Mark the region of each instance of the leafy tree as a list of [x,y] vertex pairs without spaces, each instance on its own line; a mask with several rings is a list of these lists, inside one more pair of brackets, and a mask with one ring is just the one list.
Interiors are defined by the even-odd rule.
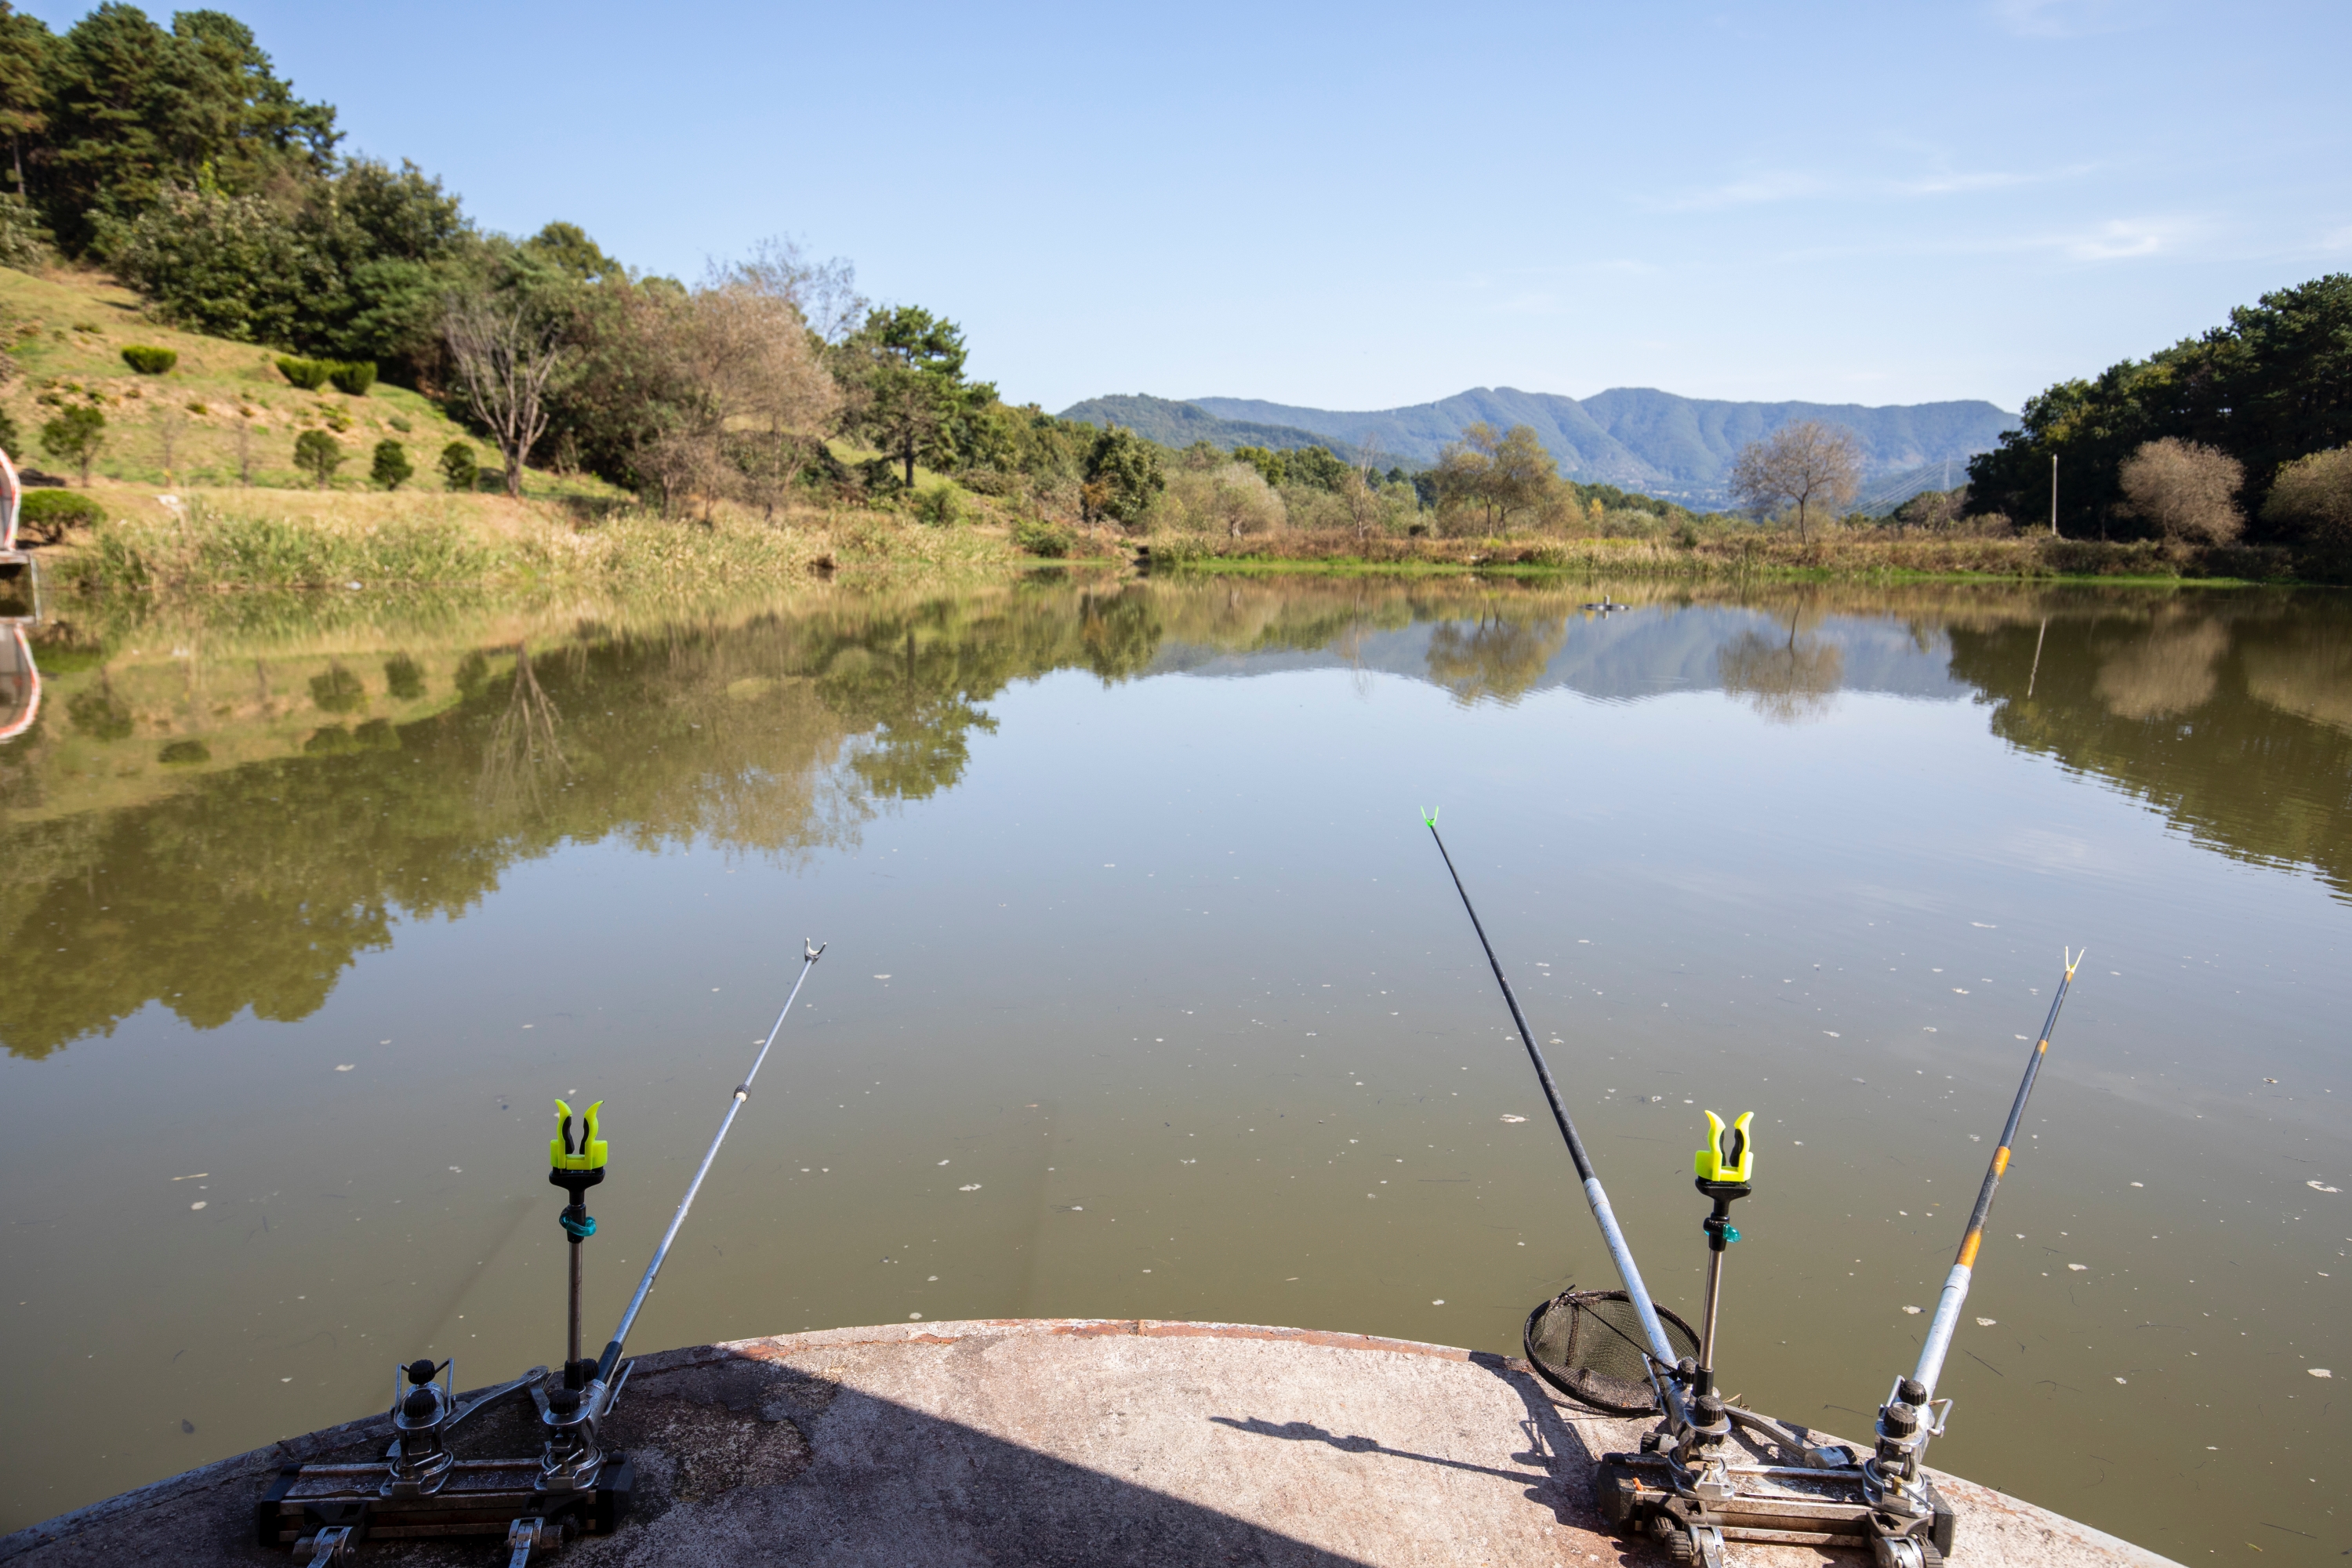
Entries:
[[297,100],[245,25],[218,11],[180,12],[168,33],[135,7],[110,0],[83,17],[49,52],[48,167],[43,196],[52,226],[71,249],[101,246],[155,201],[168,184],[211,184],[231,194],[257,195],[286,180],[324,175],[338,139],[332,107]]
[[372,481],[388,490],[394,490],[413,476],[414,468],[403,444],[395,440],[386,439],[378,443],[373,452],[370,476]]
[[852,391],[848,425],[900,464],[905,484],[911,488],[918,461],[943,468],[954,465],[970,424],[996,395],[992,384],[965,382],[963,374],[967,353],[959,326],[918,306],[876,308],[836,353],[840,377]]
[[1817,511],[1826,517],[1839,516],[1850,505],[1861,480],[1860,447],[1850,431],[1812,419],[1786,423],[1763,439],[1748,443],[1737,457],[1729,479],[1732,493],[1755,510],[1768,510],[1782,503],[1795,505],[1801,542],[1807,538],[1811,514]]
[[1309,446],[1292,449],[1286,454],[1284,460],[1290,482],[1336,492],[1351,469],[1326,447]]
[[78,405],[68,407],[41,426],[41,445],[46,455],[77,466],[83,488],[89,487],[90,467],[105,442],[106,419],[95,407]]
[[468,443],[454,441],[445,447],[436,462],[446,488],[452,491],[470,493],[478,487],[478,468],[475,450]]
[[1512,518],[1542,504],[1558,484],[1557,465],[1531,427],[1521,424],[1504,435],[1482,421],[1465,427],[1460,440],[1444,447],[1433,478],[1437,503],[1442,514],[1475,514],[1486,532],[1506,531]]
[[22,203],[32,195],[26,182],[26,155],[29,144],[37,149],[47,125],[50,97],[47,78],[56,40],[46,23],[7,6],[0,8],[0,132],[7,134],[15,197]]
[[579,226],[566,222],[551,222],[524,244],[550,265],[583,283],[626,279],[627,268],[604,253]]
[[1100,430],[1087,458],[1081,507],[1087,521],[1105,515],[1131,529],[1141,522],[1154,498],[1168,483],[1160,461],[1160,448],[1123,427],[1110,426]]
[[148,296],[163,318],[208,334],[295,348],[338,362],[377,362],[411,376],[437,362],[440,298],[461,280],[478,243],[463,223],[456,200],[409,164],[395,173],[382,163],[360,159],[343,166],[331,181],[310,182],[290,197],[231,194],[214,183],[166,184],[142,214],[124,227],[110,261],[119,277]]
[[1241,445],[1232,449],[1231,458],[1254,468],[1267,485],[1278,487],[1289,478],[1289,468],[1286,455],[1281,451],[1251,445]]
[[320,490],[327,488],[333,475],[346,458],[341,444],[327,431],[312,429],[304,431],[296,439],[293,457],[296,467],[311,476]]

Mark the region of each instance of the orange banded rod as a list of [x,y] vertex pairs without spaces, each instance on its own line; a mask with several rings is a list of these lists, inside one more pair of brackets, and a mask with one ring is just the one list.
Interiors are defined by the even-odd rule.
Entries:
[[1915,1377],[1932,1393],[1948,1350],[1998,1187],[2011,1158],[2014,1141],[2077,967],[2085,954],[2068,955],[2062,981],[2029,1061],[1999,1142],[1988,1168],[1922,1352]]

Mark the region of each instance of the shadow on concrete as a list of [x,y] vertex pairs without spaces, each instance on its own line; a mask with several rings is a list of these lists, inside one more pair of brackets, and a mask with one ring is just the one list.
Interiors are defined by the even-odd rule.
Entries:
[[[906,1564],[1241,1565],[1244,1568],[1357,1568],[1357,1560],[1154,1488],[1149,1474],[1112,1475],[1139,1455],[1106,1436],[1102,1469],[1076,1464],[784,1364],[717,1356],[637,1373],[609,1429],[610,1442],[630,1453],[639,1479],[629,1518],[614,1536],[572,1543],[561,1558],[576,1568],[740,1563],[902,1567]],[[389,1433],[381,1417],[217,1463],[0,1540],[0,1563],[44,1568],[166,1561],[191,1568],[286,1563],[251,1542],[252,1503],[284,1461],[352,1462],[379,1457]],[[362,1568],[493,1568],[507,1556],[495,1540],[369,1543],[362,1547]],[[486,1414],[460,1446],[467,1458],[500,1457],[534,1451],[529,1407],[515,1404]]]

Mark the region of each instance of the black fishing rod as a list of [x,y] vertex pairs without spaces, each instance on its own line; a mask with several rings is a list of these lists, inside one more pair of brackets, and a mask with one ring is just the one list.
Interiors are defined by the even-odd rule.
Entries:
[[1434,810],[1423,816],[1491,966],[1583,1186],[1584,1193],[1654,1357],[1664,1367],[1674,1368],[1679,1356],[1666,1335],[1588,1152],[1563,1102],[1559,1090],[1437,828]]

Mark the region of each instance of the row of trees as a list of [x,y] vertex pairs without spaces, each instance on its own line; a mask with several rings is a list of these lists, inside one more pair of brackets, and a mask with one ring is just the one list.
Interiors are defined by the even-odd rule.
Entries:
[[2027,402],[2019,426],[1969,466],[1972,505],[2022,520],[2049,518],[2053,458],[2059,473],[2056,523],[2069,536],[2238,538],[2255,542],[2350,542],[2343,475],[2352,459],[2338,456],[2352,440],[2352,274],[2337,273],[2263,295],[2255,305],[2232,310],[2228,322],[2139,360],[2126,360],[2094,378],[2062,381]]

